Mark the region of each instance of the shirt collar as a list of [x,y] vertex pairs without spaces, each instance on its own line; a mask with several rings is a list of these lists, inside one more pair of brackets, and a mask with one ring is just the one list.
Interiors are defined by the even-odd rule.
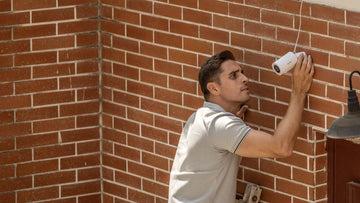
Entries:
[[210,102],[205,101],[203,107],[206,107],[211,109],[215,111],[226,112],[220,105]]

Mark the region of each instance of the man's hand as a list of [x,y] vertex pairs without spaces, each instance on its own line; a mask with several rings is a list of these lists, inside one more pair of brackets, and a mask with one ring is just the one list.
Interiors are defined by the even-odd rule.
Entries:
[[301,54],[298,59],[293,73],[293,93],[297,95],[303,95],[305,96],[308,91],[309,91],[314,73],[314,65],[313,65],[311,56],[305,56]]
[[244,120],[244,118],[243,117],[248,108],[248,106],[246,105],[242,105],[239,111],[237,113],[236,111],[236,116]]

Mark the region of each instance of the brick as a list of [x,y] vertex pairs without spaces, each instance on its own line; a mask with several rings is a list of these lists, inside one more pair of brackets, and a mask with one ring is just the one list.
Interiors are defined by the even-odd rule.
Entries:
[[316,64],[321,65],[328,66],[329,58],[329,53],[327,52],[323,52],[315,50],[307,49],[305,49],[301,51],[304,51],[307,55],[311,55],[312,58],[315,65]]
[[256,7],[268,8],[274,10],[277,8],[276,4],[276,0],[272,0],[264,2],[263,2],[260,0],[252,0],[245,3],[248,5],[252,5]]
[[342,104],[337,103],[322,99],[310,96],[309,99],[309,108],[313,110],[315,110],[329,114],[337,116],[342,116]]
[[291,202],[291,196],[287,195],[271,190],[264,188],[263,188],[261,196],[261,200],[271,202],[278,202],[276,201],[283,202]]
[[190,0],[186,1],[178,0],[170,0],[169,3],[172,4],[183,6],[193,8],[197,8],[197,0]]
[[30,12],[18,12],[14,13],[4,14],[0,15],[0,26],[12,26],[22,24],[26,24],[30,23]]
[[41,121],[38,121],[33,123],[33,129],[34,133],[42,132],[55,131],[69,129],[71,129],[75,127],[75,119],[71,117],[67,118],[63,118],[50,120]]
[[260,99],[260,111],[268,113],[279,116],[284,116],[289,106],[281,104],[266,100]]
[[[296,1],[280,0],[277,3],[277,9],[280,11],[287,12],[285,13],[290,13],[294,14],[299,15],[300,11],[300,6],[301,2]],[[310,3],[304,2],[303,2],[301,14],[304,16],[309,16],[310,14]],[[311,5],[313,5],[312,3]]]
[[305,110],[303,113],[303,115],[302,122],[312,124],[319,127],[324,127],[325,125],[325,120],[324,115],[312,112]]
[[266,85],[258,83],[253,82],[249,82],[248,85],[250,90],[252,94],[262,97],[271,98],[269,99],[274,99],[275,97],[275,90],[273,86]]
[[131,120],[137,121],[141,123],[152,125],[153,123],[153,114],[142,111],[135,109],[131,108],[127,108],[127,118]]
[[17,0],[13,0],[13,9],[16,10],[29,10],[34,9],[45,8],[56,7],[56,0],[33,0],[25,1]]
[[98,113],[99,111],[99,102],[95,101],[97,102],[79,103],[65,105],[61,105],[60,108],[60,115],[61,117],[68,116],[72,116],[81,114]]
[[115,118],[114,121],[114,125],[115,129],[121,130],[126,132],[135,134],[139,134],[139,124],[134,122],[118,118]]
[[33,39],[32,42],[32,50],[42,50],[53,49],[70,47],[74,47],[74,36],[62,36],[60,37],[53,37],[37,39]]
[[142,163],[153,166],[153,167],[158,168],[165,170],[168,170],[169,168],[168,159],[163,158],[156,155],[150,154],[151,153],[142,152]]
[[360,63],[360,60],[347,57],[338,56],[334,55],[330,55],[330,67],[334,68],[336,70],[341,70],[350,72],[353,71],[353,67],[359,67]]
[[155,1],[154,6],[154,14],[156,14],[162,16],[169,17],[175,19],[181,19],[181,15],[182,11],[181,7],[176,6],[172,5],[156,3]]
[[13,28],[13,38],[16,39],[29,38],[54,35],[56,34],[56,25],[54,24],[47,24],[45,25],[40,25],[26,26]]
[[80,169],[79,169],[77,173],[78,179],[78,180],[82,181],[80,180],[87,180],[96,179],[100,178],[100,167],[94,167],[96,168]]
[[158,170],[156,170],[156,181],[166,184],[169,184],[170,174],[170,172],[165,172]]
[[31,97],[28,95],[24,96],[18,96],[4,97],[0,98],[0,108],[1,110],[8,109],[14,109],[19,108],[30,107],[31,105]]
[[175,156],[176,152],[176,148],[175,148],[171,146],[155,142],[155,153],[158,155],[164,156],[170,158],[168,159],[173,159]]
[[[301,28],[301,30],[306,31],[322,34],[327,34],[328,27],[328,23],[325,21],[318,20],[313,18],[302,17]],[[296,17],[295,20],[295,28],[298,28],[299,24],[299,18]],[[331,30],[331,25],[330,28]],[[331,32],[330,33],[331,35]]]
[[106,19],[113,19],[113,7],[107,6],[105,6],[105,3],[102,3],[100,10],[101,9],[100,13],[101,11],[101,17],[105,18]]
[[100,164],[100,155],[98,154],[94,154],[94,155],[76,156],[65,158],[60,159],[60,165],[61,169],[69,169],[74,168],[72,169],[91,166],[95,166]]
[[[14,177],[15,175],[15,166],[13,165],[8,165],[6,166],[1,166],[0,169],[0,177],[1,179]],[[2,200],[0,195],[0,201]]]
[[275,39],[276,34],[276,30],[274,26],[270,26],[265,24],[252,22],[248,21],[245,21],[245,33],[253,35],[266,37],[269,38]]
[[140,28],[133,26],[127,25],[126,28],[126,34],[128,37],[137,39],[150,42],[153,42],[153,36],[154,31],[145,29],[144,28]]
[[99,133],[99,129],[97,128],[91,128],[89,129],[81,129],[77,130],[65,131],[61,132],[61,138],[63,143],[72,142],[83,141],[87,140],[98,139],[100,138]]
[[309,155],[314,155],[315,150],[314,147],[314,143],[312,143],[299,139],[296,142],[296,143],[293,149],[294,151],[302,153]]
[[94,202],[101,202],[102,200],[101,201],[102,197],[101,199],[102,195],[100,194],[96,194],[92,195],[89,195],[78,197],[79,203],[85,203],[93,201]]
[[168,196],[168,187],[151,181],[145,180],[143,180],[143,190],[162,197],[167,198]]
[[348,94],[346,89],[340,88],[333,86],[328,85],[327,88],[327,97],[332,100],[338,101],[344,103],[348,102],[347,101]]
[[90,75],[88,75],[72,77],[68,78],[60,78],[60,89],[71,88],[76,88],[85,87],[87,88],[97,86],[99,85],[99,76],[94,74]]
[[107,139],[112,141],[116,143],[118,143],[125,144],[126,138],[126,134],[125,134],[121,132],[116,131],[112,129],[108,129],[104,128],[102,130],[104,140],[105,139]]
[[204,41],[196,40],[189,38],[184,38],[184,49],[187,50],[195,52],[201,52],[199,53],[209,54],[209,55],[213,52],[212,47],[212,43],[211,43]]
[[183,47],[182,46],[182,37],[180,36],[167,33],[163,33],[155,31],[155,43],[169,46],[179,48]]
[[13,41],[0,43],[0,54],[10,54],[14,53],[29,52],[30,50],[30,40],[20,40],[18,41]]
[[196,82],[191,81],[178,78],[170,77],[169,80],[169,88],[177,90],[184,92],[193,93],[191,94],[196,94],[197,84]]
[[120,145],[115,145],[114,154],[121,157],[132,160],[136,161],[140,161],[140,151],[136,149],[135,149]]
[[[268,40],[263,40],[263,51],[268,53],[275,54],[281,56],[282,56],[289,52],[293,50],[293,46],[288,44],[276,41]],[[274,47],[277,47],[277,49],[274,49]]]
[[350,25],[360,26],[360,14],[359,12],[351,11],[346,11],[346,23]]
[[5,1],[1,1],[0,4],[0,12],[12,11],[11,10],[11,0],[3,0]]
[[145,27],[161,30],[166,31],[170,30],[169,29],[168,24],[169,24],[167,19],[161,18],[156,17],[147,15],[141,15],[141,25]]
[[14,138],[11,138],[7,139],[1,139],[0,142],[0,149],[1,151],[5,151],[14,150],[15,148],[15,141],[14,143],[15,139]]
[[298,182],[313,186],[314,184],[315,186],[314,177],[314,173],[310,171],[300,170],[302,169],[293,168],[293,180]]
[[261,39],[259,38],[246,35],[231,33],[231,45],[236,46],[243,48],[251,49],[260,51],[261,49]]
[[138,41],[133,40],[119,37],[115,36],[113,36],[113,46],[116,48],[123,49],[129,51],[138,53],[140,49],[139,46],[140,46]]
[[345,55],[357,57],[360,57],[359,50],[360,52],[360,45],[356,43],[349,42],[345,42]]
[[[111,114],[117,116],[121,117],[125,117],[126,115],[126,111],[125,107],[115,104],[106,102],[103,102],[103,112]],[[116,113],[111,113],[114,112]]]
[[17,202],[21,202],[36,201],[48,199],[58,198],[59,196],[59,187],[57,186],[53,187],[51,187],[38,189],[34,189],[25,191],[21,191],[17,192]]
[[188,52],[173,49],[169,49],[169,59],[176,62],[183,63],[190,65],[196,66],[197,64],[197,59],[196,54],[195,54]]
[[125,53],[123,51],[119,51],[114,49],[104,48],[103,46],[102,51],[102,57],[105,59],[107,59],[118,62],[123,63],[125,62]]
[[61,76],[74,74],[75,72],[75,65],[72,63],[69,63],[65,64],[56,64],[41,66],[34,66],[33,69],[33,78],[50,77]]
[[98,33],[89,33],[87,34],[83,34],[77,35],[77,41],[76,39],[77,46],[87,46],[98,45]]
[[170,133],[169,134],[169,144],[170,144],[174,146],[178,146],[178,145],[180,138],[180,134]]
[[77,116],[76,121],[76,125],[78,128],[81,127],[98,126],[99,124],[99,115],[87,115],[85,116]]
[[22,164],[18,164],[16,170],[16,175],[19,176],[23,176],[27,175],[40,173],[47,172],[55,171],[59,169],[58,162],[58,160],[56,159],[51,159],[53,160],[39,161],[34,161],[27,163]]
[[274,188],[274,184],[275,178],[270,175],[264,174],[260,172],[246,169],[244,171],[244,180],[259,185],[269,188],[273,189]]
[[9,56],[0,56],[0,63],[3,68],[8,67],[12,67],[13,65],[13,56],[11,55],[7,55]]
[[333,21],[341,23],[344,23],[345,21],[345,11],[342,9],[335,8],[327,6],[322,5],[318,5],[314,4],[315,5],[311,5],[311,16],[315,18],[324,19],[324,20]]
[[167,143],[167,132],[159,129],[147,126],[145,126],[145,125],[141,127],[141,136],[144,137],[157,141],[165,143]]
[[152,13],[153,8],[152,6],[152,2],[150,1],[134,0],[126,0],[126,5],[128,9],[136,10],[149,13]]
[[138,191],[130,189],[129,188],[128,195],[128,199],[136,202],[155,202],[154,196]]
[[68,61],[81,60],[97,58],[99,57],[98,52],[98,48],[96,47],[93,47],[89,48],[82,48],[69,50],[59,51],[59,61],[63,62],[64,61]]
[[60,145],[52,146],[37,148],[34,149],[34,158],[35,160],[42,159],[58,157],[65,156],[75,155],[75,148],[74,144],[68,144],[66,145]]
[[76,8],[76,15],[77,19],[84,18],[98,17],[99,16],[98,13],[98,8],[97,4],[96,6],[91,6],[85,5],[87,6],[80,6]]
[[[130,94],[119,92],[114,92],[114,101],[118,103],[127,105],[137,107],[139,107],[139,96],[135,96]],[[121,115],[120,113],[119,115]]]
[[263,10],[261,13],[261,18],[262,22],[268,23],[270,24],[283,26],[288,27],[293,27],[293,16],[291,15],[286,14],[278,12],[276,12],[268,10]]
[[232,16],[242,18],[259,21],[260,19],[260,9],[258,8],[251,7],[247,6],[232,4],[234,5],[229,6],[229,12],[230,16]]
[[139,80],[139,70],[138,68],[134,68],[118,64],[113,64],[113,74],[127,78],[130,78],[135,80]]
[[[31,161],[32,157],[31,152],[31,150],[27,149],[29,150],[22,150],[16,151],[4,152],[0,154],[0,163],[1,165],[17,163],[18,164],[22,162],[24,162]],[[3,187],[0,187],[0,191],[1,189]],[[1,182],[0,184],[1,186]]]
[[132,54],[131,53],[127,53],[126,57],[127,59],[127,64],[151,70],[153,69],[153,59],[145,56]]
[[95,73],[99,71],[99,62],[97,61],[87,61],[83,62],[78,62],[77,65],[77,73]]
[[[223,28],[227,30],[230,30],[239,32],[243,32],[243,20],[237,19],[238,18],[233,18],[225,16],[221,16],[214,14],[213,17],[213,25],[214,27]],[[235,25],[237,26],[234,26]]]
[[93,182],[80,183],[68,185],[61,186],[61,195],[65,197],[67,196],[80,195],[82,194],[99,192],[101,191],[100,181],[91,181]]
[[97,141],[91,141],[82,143],[78,143],[77,145],[78,151],[77,153],[79,154],[96,153],[94,152],[98,153],[100,150],[100,142],[99,140]]
[[53,51],[49,52],[42,52],[23,54],[16,54],[15,57],[15,66],[36,65],[35,64],[55,63],[57,62],[57,53]]
[[275,127],[275,121],[274,117],[263,114],[258,112],[252,111],[247,111],[246,118],[245,117],[246,122],[248,122],[257,125],[272,129],[276,128]]
[[[207,28],[207,27],[200,26],[200,38],[207,39],[207,40],[216,41],[222,43],[229,43],[229,33],[227,32],[216,29]],[[210,51],[205,51],[207,52],[201,52],[207,54],[212,54],[208,52]],[[190,38],[184,38],[186,39],[184,40],[188,39]],[[210,49],[212,52],[212,47]],[[210,42],[209,44],[211,45]],[[187,41],[183,41],[185,42]],[[203,41],[202,43],[204,43]],[[185,48],[186,50],[186,47]]]
[[199,3],[199,9],[212,12],[213,13],[228,14],[228,10],[229,6],[228,3],[219,1],[212,1],[204,0],[200,0]]
[[105,193],[109,193],[118,197],[121,197],[126,198],[127,196],[127,188],[113,183],[110,183],[106,181],[104,181],[103,184],[103,190]]
[[179,76],[181,76],[182,72],[182,69],[180,64],[172,63],[167,61],[155,60],[154,64],[154,68],[156,72],[157,71],[168,74]]
[[62,6],[77,5],[90,4],[94,3],[98,3],[97,0],[58,0],[58,4],[60,4],[57,6]]
[[129,134],[128,139],[128,145],[135,148],[140,149],[151,152],[155,151],[154,150],[153,141],[136,136],[130,136]]
[[29,188],[33,187],[32,186],[32,177],[30,176],[31,177],[27,176],[29,177],[19,177],[11,179],[2,180],[0,183],[0,192],[7,192],[19,190]]
[[124,171],[126,170],[127,166],[128,164],[130,168],[130,163],[127,164],[127,161],[124,159],[118,157],[112,156],[106,154],[102,154],[102,164],[105,166],[111,167],[117,169]]
[[323,49],[323,50],[335,52],[340,53],[344,53],[344,41],[326,37],[320,36],[313,34],[311,37],[311,46],[317,48]]
[[[277,38],[278,40],[292,43],[296,43],[297,35],[298,35],[298,31],[296,30],[285,29],[283,28],[277,27],[277,34],[276,32]],[[309,33],[300,31],[300,35],[298,40],[298,44],[301,45],[308,46],[310,45],[309,40],[310,42],[310,37]]]
[[75,100],[75,92],[73,91],[57,91],[59,92],[54,92],[37,94],[33,95],[33,105],[35,106],[51,104],[57,104],[70,102],[74,102]]
[[19,82],[15,83],[15,94],[20,94],[36,92],[48,91],[57,89],[57,80],[55,79],[49,79],[45,80],[35,80],[23,82]]
[[[3,111],[5,112],[0,112],[0,124],[13,123],[14,121],[14,111]],[[2,86],[3,85],[0,85],[0,89]]]
[[137,175],[143,177],[151,179],[154,179],[154,168],[150,167],[140,164],[132,162],[129,162],[128,167],[128,171],[129,173]]
[[90,19],[86,20],[83,20],[79,21],[69,22],[59,23],[58,26],[58,33],[61,34],[76,33],[93,31],[97,31],[98,29],[98,21],[94,19]]
[[16,138],[16,143],[17,149],[34,147],[36,146],[40,146],[53,144],[57,144],[58,142],[58,133],[46,133],[48,134],[31,135],[27,136],[19,137]]
[[278,190],[286,193],[289,194],[299,197],[307,199],[307,187],[304,186],[290,181],[280,179],[276,179],[276,190]]
[[36,11],[32,11],[32,22],[35,23],[42,22],[57,21],[74,19],[74,8],[63,8],[59,9],[44,10]]
[[114,8],[114,19],[120,21],[120,22],[124,22],[136,25],[140,25],[140,14],[136,12],[133,12],[129,10],[126,10]]
[[158,99],[163,101],[172,103],[181,105],[182,103],[182,94],[178,92],[173,91],[165,89],[155,88],[155,99]]
[[133,93],[148,97],[152,98],[154,94],[154,87],[140,83],[137,82],[127,81],[127,91]]
[[[285,75],[281,77],[276,76],[276,74],[272,71],[260,71],[260,81],[270,84],[271,84],[287,88],[291,88],[292,87],[292,83],[291,78],[290,76]],[[276,80],[273,79],[276,78]]]
[[110,21],[102,20],[101,23],[101,30],[105,32],[112,33],[119,35],[124,35],[125,33],[125,25],[123,23],[119,22]]
[[144,55],[160,58],[165,59],[169,58],[167,56],[167,48],[150,44],[144,43],[140,43],[140,53]]
[[183,11],[183,20],[188,21],[195,23],[211,26],[212,22],[212,15],[209,13],[196,10],[193,10],[184,8]]
[[199,70],[200,69],[189,66],[184,65],[183,68],[183,77],[186,78],[196,81],[198,80],[198,74]]
[[171,20],[170,23],[170,32],[179,34],[194,37],[198,37],[198,29],[199,29],[198,25],[191,24],[178,21]]
[[52,106],[54,107],[48,107],[31,109],[21,110],[16,111],[16,120],[21,122],[22,121],[30,121],[42,119],[53,118],[58,117],[58,107],[56,106]]
[[204,103],[204,99],[202,98],[196,97],[189,95],[184,95],[184,106],[196,109],[201,107],[203,104]]
[[155,115],[155,126],[160,128],[163,129],[170,130],[168,131],[178,132],[178,133],[182,131],[182,123],[179,121],[172,119],[167,118],[160,116]]

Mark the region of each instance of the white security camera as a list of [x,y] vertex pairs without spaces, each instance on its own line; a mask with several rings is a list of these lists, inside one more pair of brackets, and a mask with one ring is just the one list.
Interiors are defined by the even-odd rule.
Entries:
[[289,52],[283,56],[272,64],[272,67],[275,72],[279,75],[281,75],[288,72],[289,71],[293,68],[294,68],[298,58],[302,53],[305,57],[307,53],[303,52],[293,53],[294,52]]

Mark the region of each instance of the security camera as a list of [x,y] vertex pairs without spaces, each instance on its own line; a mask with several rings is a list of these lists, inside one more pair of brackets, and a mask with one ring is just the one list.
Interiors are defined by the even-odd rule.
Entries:
[[293,53],[294,52],[289,52],[283,56],[272,64],[272,67],[275,72],[279,75],[281,75],[288,72],[289,71],[293,68],[294,68],[298,58],[302,53],[305,57],[307,53],[303,52]]

